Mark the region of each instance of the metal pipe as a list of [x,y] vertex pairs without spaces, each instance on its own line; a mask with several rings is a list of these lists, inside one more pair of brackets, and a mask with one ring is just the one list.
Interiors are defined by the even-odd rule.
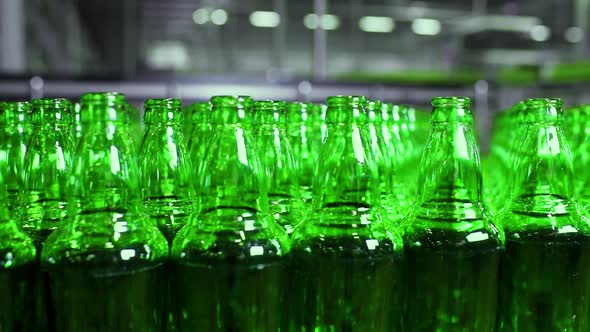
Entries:
[[324,79],[326,76],[327,68],[327,34],[323,24],[323,18],[326,13],[326,0],[314,0],[313,7],[318,21],[317,26],[314,30],[313,39],[313,77],[316,79]]
[[20,0],[0,0],[0,49],[3,49],[0,53],[0,71],[10,73],[21,73],[26,71],[26,67],[25,48],[26,50],[25,38],[24,1]]

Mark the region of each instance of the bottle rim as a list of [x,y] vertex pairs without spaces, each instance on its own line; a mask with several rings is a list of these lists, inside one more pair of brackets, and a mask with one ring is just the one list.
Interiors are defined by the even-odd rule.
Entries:
[[355,106],[364,106],[366,103],[366,98],[363,96],[351,96],[337,95],[335,96],[331,96],[327,98],[326,103],[328,107],[336,107],[348,105]]
[[19,113],[30,113],[32,109],[32,105],[30,102],[26,101],[16,101],[14,102],[4,102],[4,109],[8,111],[13,111]]
[[221,107],[228,108],[226,107],[242,108],[246,108],[251,106],[252,101],[252,97],[248,96],[244,96],[238,95],[239,96],[223,95],[218,95],[210,98],[210,102],[213,107]]
[[469,97],[461,96],[444,96],[442,97],[436,97],[432,99],[431,103],[433,107],[445,107],[449,106],[466,107],[470,107],[471,105],[471,100]]
[[263,110],[275,110],[280,111],[285,109],[286,105],[287,104],[283,101],[277,100],[259,100],[254,102],[253,107],[254,111]]
[[82,95],[80,99],[80,104],[109,104],[126,103],[126,97],[124,94],[117,92],[90,92]]
[[550,106],[551,107],[560,108],[564,105],[563,104],[562,100],[559,98],[529,98],[524,101],[524,103],[527,108],[532,107]]
[[183,106],[181,100],[174,98],[149,98],[151,99],[147,99],[144,103],[144,109],[160,107],[168,109],[179,109]]

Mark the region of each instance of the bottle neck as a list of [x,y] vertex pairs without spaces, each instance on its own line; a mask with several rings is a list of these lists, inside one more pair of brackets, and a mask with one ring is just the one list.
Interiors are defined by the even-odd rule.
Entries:
[[523,142],[517,154],[517,159],[515,163],[515,177],[513,183],[511,197],[513,209],[528,209],[532,208],[538,212],[560,213],[566,202],[572,199],[573,193],[573,170],[571,154],[561,126],[561,121],[551,121],[547,122],[531,122],[526,125]]
[[433,218],[438,218],[451,220],[464,219],[479,219],[483,216],[482,203],[482,176],[481,172],[478,147],[472,131],[471,123],[472,119],[469,107],[454,106],[434,107],[432,115],[432,130],[422,157],[419,181],[419,186],[422,190],[420,201],[420,214]]

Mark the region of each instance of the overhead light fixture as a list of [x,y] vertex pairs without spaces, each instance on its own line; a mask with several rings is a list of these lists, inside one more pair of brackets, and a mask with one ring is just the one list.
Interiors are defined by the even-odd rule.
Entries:
[[421,18],[417,18],[412,21],[411,28],[414,33],[418,35],[426,35],[430,36],[439,34],[441,31],[441,24],[439,20],[433,19]]
[[549,39],[551,33],[550,29],[546,26],[542,25],[538,25],[531,28],[530,33],[530,37],[535,41],[541,42]]
[[309,29],[316,29],[321,28],[325,30],[335,30],[339,28],[340,22],[339,17],[335,15],[330,14],[326,14],[319,16],[313,13],[312,14],[308,14],[304,16],[304,25]]
[[395,26],[395,22],[391,17],[375,16],[364,16],[359,19],[359,28],[363,31],[367,32],[380,33],[387,33],[392,32]]
[[479,15],[471,17],[461,18],[452,22],[457,25],[457,30],[464,33],[475,33],[483,31],[502,31],[529,32],[532,27],[542,24],[541,18],[530,16],[502,15]]
[[582,41],[584,37],[584,31],[582,28],[578,27],[571,27],[565,30],[564,36],[567,41],[571,43],[578,43]]
[[228,18],[227,12],[223,9],[216,9],[211,12],[210,19],[213,24],[218,25],[223,25],[227,22]]
[[255,11],[250,14],[249,20],[252,25],[256,27],[268,28],[272,28],[277,27],[280,23],[280,19],[281,19],[280,15],[276,12],[272,11]]
[[192,17],[193,20],[195,24],[201,25],[205,24],[210,21],[209,20],[209,16],[210,8],[198,8],[193,12]]

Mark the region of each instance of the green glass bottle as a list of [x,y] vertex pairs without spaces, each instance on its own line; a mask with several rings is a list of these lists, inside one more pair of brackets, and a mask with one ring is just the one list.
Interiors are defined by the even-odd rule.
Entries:
[[364,97],[335,96],[328,98],[326,139],[321,151],[314,184],[313,208],[307,220],[292,233],[292,252],[294,268],[291,282],[290,307],[289,331],[396,331],[401,329],[403,293],[403,249],[402,240],[395,229],[388,228],[381,215],[378,170],[367,138],[362,134]]
[[307,204],[311,204],[312,190],[312,181],[314,174],[314,170],[317,163],[314,153],[318,147],[313,145],[318,143],[314,138],[314,125],[311,112],[311,105],[306,103],[296,102],[291,102],[286,105],[286,113],[288,121],[287,128],[288,139],[293,151],[293,157],[298,176],[299,192],[303,201]]
[[590,105],[580,105],[569,109],[565,111],[565,126],[564,130],[567,138],[568,144],[571,148],[574,173],[574,194],[584,211],[589,212],[590,202],[590,176],[587,171],[590,166]]
[[249,101],[243,97],[217,96],[211,99],[213,132],[205,158],[198,168],[198,192],[201,206],[200,213],[194,213],[186,226],[181,229],[173,241],[171,258],[174,266],[172,285],[172,296],[175,300],[176,325],[180,331],[277,331],[285,320],[286,303],[282,295],[286,290],[285,280],[288,267],[286,255],[289,251],[289,242],[287,234],[270,216],[263,168],[250,131],[244,129],[243,118],[246,114]]
[[298,175],[290,143],[287,137],[287,118],[285,112],[285,102],[268,100],[266,101],[257,101],[253,103],[255,130],[254,132],[256,145],[264,171],[263,175],[268,189],[268,193],[270,214],[274,217],[276,223],[283,227],[287,234],[291,234],[295,227],[303,220],[303,202],[300,198],[298,179]]
[[0,104],[0,122],[4,129],[0,133],[0,165],[6,184],[8,192],[8,209],[12,217],[17,220],[20,219],[19,199],[19,192],[24,191],[23,175],[25,154],[31,133],[31,125],[30,120],[31,104],[28,102],[6,102]]
[[207,133],[207,136],[209,135],[211,130],[210,119],[211,104],[208,101],[206,102],[196,102],[189,105],[183,108],[183,116],[184,120],[183,125],[183,132],[186,142],[188,146],[192,135],[201,131],[201,130]]
[[380,180],[379,184],[380,188],[381,205],[388,220],[396,225],[400,223],[404,215],[396,194],[395,184],[398,180],[395,173],[396,146],[392,145],[390,133],[388,126],[384,123],[382,115],[383,109],[383,104],[377,100],[367,100],[364,106],[366,117],[366,123],[363,127],[369,141],[371,148],[370,152],[374,157]]
[[74,163],[75,175],[71,179],[71,206],[77,213],[47,239],[42,254],[42,268],[49,273],[56,331],[165,331],[167,281],[163,265],[168,255],[168,246],[165,238],[153,223],[140,212],[139,170],[135,152],[125,131],[120,130],[128,119],[124,114],[126,106],[123,95],[115,93],[90,93],[82,96],[82,122],[87,129],[77,150]]
[[562,129],[563,124],[562,103],[560,99],[527,99],[524,120],[526,128],[517,158],[509,203],[499,217],[506,234],[506,250],[501,263],[499,315],[498,331],[589,331],[590,293],[590,231],[589,220],[580,214],[573,198],[573,178],[571,154]]
[[498,134],[493,134],[490,149],[490,155],[488,158],[488,170],[483,174],[488,176],[484,179],[484,189],[490,206],[494,212],[498,212],[503,208],[509,198],[510,179],[512,179],[514,170],[514,164],[524,133],[526,127],[521,120],[524,115],[526,107],[522,101],[509,108],[505,116],[500,117],[499,122],[496,127],[501,126],[503,127]]
[[389,136],[386,143],[392,154],[392,164],[394,175],[391,192],[395,199],[398,214],[402,216],[407,216],[409,210],[416,200],[418,193],[417,183],[418,181],[420,160],[422,148],[418,145],[418,141],[409,128],[415,128],[415,123],[410,121],[411,115],[414,111],[408,107],[391,103],[383,103],[382,117],[388,118],[387,124],[389,131]]
[[47,328],[41,320],[43,316],[39,298],[40,283],[37,272],[36,255],[36,250],[32,241],[21,229],[10,215],[8,208],[7,186],[4,179],[5,174],[0,172],[0,220],[0,331],[41,331]]
[[148,215],[157,222],[158,227],[171,243],[174,236],[183,225],[195,206],[195,197],[192,172],[193,170],[181,130],[182,120],[181,102],[177,99],[150,99],[145,102],[144,122],[146,126],[146,131],[139,154],[141,180],[140,184],[145,210]]
[[500,255],[503,245],[503,235],[492,222],[490,215],[482,200],[482,180],[479,159],[479,153],[471,127],[472,118],[469,97],[440,97],[433,99],[432,128],[421,162],[419,186],[421,195],[409,219],[405,222],[404,237],[407,267],[407,286],[409,294],[406,311],[406,327],[412,331],[493,331],[496,322],[497,290],[497,272]]
[[24,231],[30,235],[39,250],[41,245],[48,235],[60,226],[68,218],[68,182],[72,173],[72,158],[74,150],[70,135],[70,127],[72,120],[71,108],[73,104],[65,99],[52,99],[48,98],[34,100],[32,114],[33,131],[28,148],[25,154],[24,167],[24,188],[22,192],[21,225]]
[[8,144],[7,157],[7,171],[5,179],[7,185],[9,210],[14,218],[20,218],[19,199],[19,192],[23,191],[25,187],[24,180],[24,171],[25,167],[24,163],[25,155],[31,133],[31,104],[28,102],[7,102],[4,114],[6,121],[6,143]]
[[201,103],[195,103],[190,106],[191,109],[190,118],[185,118],[185,122],[188,122],[192,124],[192,128],[187,138],[189,153],[193,167],[196,169],[203,162],[208,144],[211,137],[212,129],[210,121],[211,121],[211,106],[209,102],[205,102]]

